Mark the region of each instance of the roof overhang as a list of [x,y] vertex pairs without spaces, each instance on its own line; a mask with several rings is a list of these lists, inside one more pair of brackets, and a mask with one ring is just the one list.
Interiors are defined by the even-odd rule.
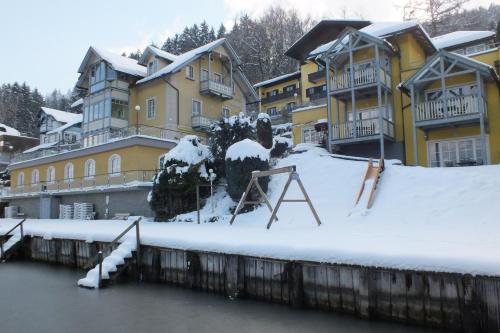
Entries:
[[338,35],[347,27],[351,27],[356,29],[360,29],[371,24],[371,22],[366,20],[322,20],[295,42],[285,53],[285,55],[297,60],[302,61],[306,60],[310,52],[319,46],[329,42],[337,38]]

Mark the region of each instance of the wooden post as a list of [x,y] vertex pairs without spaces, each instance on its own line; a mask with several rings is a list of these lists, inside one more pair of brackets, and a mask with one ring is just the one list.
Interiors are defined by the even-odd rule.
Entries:
[[136,232],[136,254],[137,258],[136,259],[136,263],[137,277],[138,281],[141,281],[142,279],[141,264],[142,266],[141,244],[140,241],[140,232],[139,225],[140,219],[139,219],[135,222]]
[[98,281],[98,288],[100,288],[102,283],[102,269],[103,255],[102,251],[99,251],[98,254],[98,268],[99,272]]
[[196,185],[196,194],[197,212],[197,223],[200,224],[200,200],[199,185]]

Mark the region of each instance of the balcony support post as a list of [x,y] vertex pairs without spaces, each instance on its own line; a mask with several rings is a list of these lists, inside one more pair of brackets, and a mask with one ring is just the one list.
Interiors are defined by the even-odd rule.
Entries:
[[332,152],[331,148],[331,144],[332,134],[331,136],[332,129],[332,125],[331,98],[330,93],[331,89],[330,84],[330,59],[327,55],[325,62],[326,83],[327,93],[327,102],[326,100],[327,108],[327,121],[328,125],[327,132],[327,149],[330,153]]
[[208,61],[207,59],[208,63],[208,87],[210,87],[210,82],[212,78],[211,67],[211,58],[212,52],[209,52],[208,55]]
[[479,70],[476,72],[477,90],[477,106],[480,117],[479,122],[480,120],[480,136],[481,144],[483,152],[483,156],[484,164],[489,164],[487,147],[485,125],[485,114],[483,96],[483,84]]
[[352,116],[353,122],[352,120],[353,127],[352,129],[354,138],[357,138],[357,133],[356,104],[354,86],[354,68],[353,59],[352,40],[352,36],[353,35],[349,34],[349,69],[350,67],[349,74],[350,83],[351,101],[351,110]]
[[414,85],[411,85],[410,92],[411,100],[412,122],[412,134],[413,148],[414,166],[418,166],[419,164],[418,157],[418,153],[417,149],[418,149],[416,128],[415,124],[416,118],[416,109],[415,100]]
[[380,151],[380,158],[383,159],[385,154],[384,139],[383,121],[382,106],[382,90],[380,76],[381,72],[380,65],[380,58],[378,45],[375,45],[375,63],[376,67],[377,87],[377,91],[378,113],[379,129]]
[[448,105],[446,89],[446,81],[445,77],[446,75],[444,65],[444,61],[442,57],[440,59],[440,68],[441,86],[442,96],[441,96],[443,103],[443,115],[446,120],[448,117]]
[[231,92],[234,93],[233,76],[233,66],[232,62],[231,57],[229,57],[230,69],[230,82]]

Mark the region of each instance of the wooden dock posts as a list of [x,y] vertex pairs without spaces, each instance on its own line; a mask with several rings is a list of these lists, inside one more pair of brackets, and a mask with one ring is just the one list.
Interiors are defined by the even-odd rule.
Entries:
[[[300,261],[293,261],[200,251],[184,250],[141,245],[141,259],[139,264],[144,282],[162,283],[214,293],[224,294],[229,298],[248,298],[285,305],[345,313],[368,319],[379,319],[466,332],[500,332],[500,277],[476,276],[452,273],[417,271]],[[88,259],[109,247],[110,243],[95,242],[89,243],[80,240],[58,239],[44,239],[40,237],[26,237],[26,259],[83,268]],[[135,280],[135,265],[131,265],[123,279]]]

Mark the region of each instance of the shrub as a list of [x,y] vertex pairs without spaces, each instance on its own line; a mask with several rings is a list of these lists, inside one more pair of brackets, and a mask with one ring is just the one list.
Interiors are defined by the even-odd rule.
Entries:
[[[232,200],[239,201],[242,195],[251,179],[252,171],[258,170],[262,171],[269,170],[269,151],[256,142],[248,139],[245,139],[230,146],[227,151],[225,167],[228,186],[228,192]],[[259,178],[259,183],[265,193],[267,192],[269,177]],[[255,188],[250,194],[248,200],[257,200],[258,196]]]
[[256,128],[257,136],[257,140],[264,148],[268,149],[272,148],[273,144],[273,130],[271,124],[271,120],[269,115],[265,113],[259,113],[257,120]]
[[288,138],[279,136],[273,139],[273,146],[270,152],[271,157],[276,158],[283,157],[292,147],[292,140]]

